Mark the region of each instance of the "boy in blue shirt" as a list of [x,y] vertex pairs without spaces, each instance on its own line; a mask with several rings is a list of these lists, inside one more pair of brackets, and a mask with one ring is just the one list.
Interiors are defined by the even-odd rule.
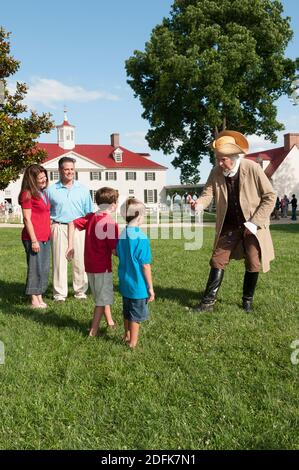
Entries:
[[148,302],[153,301],[155,296],[153,288],[151,270],[151,252],[149,240],[139,227],[143,223],[145,212],[145,205],[137,199],[133,198],[127,200],[122,207],[122,212],[128,224],[121,234],[117,245],[116,252],[119,258],[119,265],[118,270],[120,291],[123,297],[123,306],[124,326],[125,330],[124,339],[131,348],[135,348],[138,341],[140,323],[148,318]]

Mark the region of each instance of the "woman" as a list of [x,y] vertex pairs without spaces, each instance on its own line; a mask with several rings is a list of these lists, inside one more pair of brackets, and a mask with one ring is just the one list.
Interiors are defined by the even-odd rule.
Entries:
[[19,203],[22,209],[24,228],[22,232],[22,240],[25,250],[27,258],[27,277],[25,294],[31,295],[31,304],[32,308],[46,308],[47,304],[43,300],[42,295],[47,289],[50,264],[50,203],[44,191],[48,185],[48,178],[46,169],[40,165],[36,164],[32,164],[25,171],[19,196]]

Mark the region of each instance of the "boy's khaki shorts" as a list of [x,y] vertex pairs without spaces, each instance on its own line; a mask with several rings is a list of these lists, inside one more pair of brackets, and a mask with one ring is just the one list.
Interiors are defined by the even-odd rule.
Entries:
[[112,272],[107,272],[103,273],[87,273],[88,280],[94,301],[96,306],[102,306],[109,305],[113,304],[113,281]]

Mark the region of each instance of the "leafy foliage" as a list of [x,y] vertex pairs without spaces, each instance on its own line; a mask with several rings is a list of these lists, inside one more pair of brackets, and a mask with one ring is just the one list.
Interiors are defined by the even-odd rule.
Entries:
[[218,131],[227,127],[249,134],[263,135],[271,141],[276,141],[275,132],[285,127],[277,121],[276,101],[281,95],[293,93],[291,86],[299,66],[299,59],[293,60],[284,57],[285,48],[292,37],[289,18],[284,18],[282,3],[276,0],[175,0],[169,18],[164,18],[162,22],[153,29],[150,40],[146,43],[144,52],[136,51],[126,62],[128,82],[141,102],[144,109],[142,116],[149,121],[151,127],[146,136],[151,148],[170,154],[176,150],[177,155],[172,162],[174,166],[181,168],[181,182],[199,182],[198,167],[204,154],[209,154],[214,159],[209,144]]
[[[14,94],[10,94],[6,88],[4,94],[5,101],[0,107],[0,190],[5,189],[11,181],[16,180],[22,171],[29,165],[35,162],[42,162],[46,156],[46,152],[36,149],[36,140],[42,132],[49,133],[53,126],[49,113],[44,113],[39,116],[36,112],[31,111],[29,116],[25,117],[19,117],[27,111],[27,106],[22,102],[27,92],[27,85],[18,82]],[[9,34],[0,26],[0,81],[6,86],[6,79],[10,76],[16,73],[19,68],[19,62],[14,59],[10,54]]]

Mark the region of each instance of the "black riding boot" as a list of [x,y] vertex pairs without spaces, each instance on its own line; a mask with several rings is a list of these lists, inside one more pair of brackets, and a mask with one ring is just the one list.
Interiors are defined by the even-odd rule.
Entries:
[[199,305],[198,305],[193,309],[198,312],[209,311],[213,311],[213,309],[216,299],[217,292],[221,285],[223,278],[224,274],[224,270],[215,268],[211,268],[209,276],[204,295]]
[[247,312],[248,312],[252,311],[253,307],[253,297],[259,274],[258,272],[250,272],[246,271],[245,273],[243,287],[243,294],[242,303],[243,309]]

